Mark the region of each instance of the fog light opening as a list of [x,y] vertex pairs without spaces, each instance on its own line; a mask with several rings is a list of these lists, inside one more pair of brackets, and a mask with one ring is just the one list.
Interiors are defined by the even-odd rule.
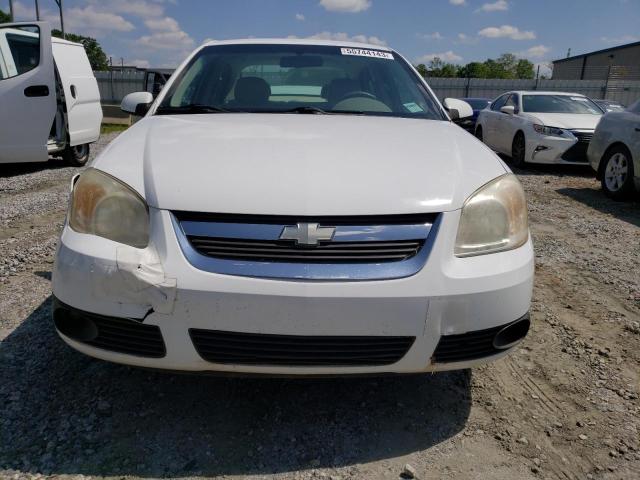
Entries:
[[513,323],[505,327],[496,334],[493,341],[493,346],[497,349],[504,350],[510,348],[522,340],[527,335],[530,325],[530,318],[524,318]]
[[68,337],[74,340],[84,342],[94,340],[98,335],[98,329],[94,322],[90,318],[83,317],[63,309],[57,309],[54,314],[54,323],[59,332]]

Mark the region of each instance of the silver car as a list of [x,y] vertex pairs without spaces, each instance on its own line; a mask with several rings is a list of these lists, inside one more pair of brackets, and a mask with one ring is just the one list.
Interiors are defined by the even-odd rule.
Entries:
[[592,168],[596,171],[596,178],[601,179],[602,188],[608,196],[616,200],[622,200],[630,197],[640,191],[640,100],[638,100],[625,111],[607,113],[601,120],[596,128],[594,136],[589,145],[587,155]]

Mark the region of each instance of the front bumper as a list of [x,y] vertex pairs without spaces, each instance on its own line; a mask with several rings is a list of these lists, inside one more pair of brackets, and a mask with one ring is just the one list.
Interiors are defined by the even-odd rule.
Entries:
[[586,145],[583,152],[573,152],[573,150],[579,150],[579,143],[577,139],[543,135],[539,134],[532,130],[530,134],[525,136],[526,140],[526,161],[529,163],[548,164],[587,165],[589,164],[586,153]]
[[[157,327],[164,345],[164,355],[144,356],[111,350],[59,332],[64,341],[81,352],[101,359],[139,366],[172,370],[242,372],[264,374],[332,374],[407,373],[472,367],[505,354],[506,350],[490,351],[484,357],[440,362],[433,355],[441,338],[500,327],[526,315],[530,304],[533,276],[533,253],[531,241],[513,251],[467,258],[455,258],[452,253],[460,212],[442,213],[441,224],[424,268],[413,276],[391,280],[348,282],[322,282],[252,278],[211,273],[196,269],[185,258],[178,244],[169,212],[151,208],[151,247],[140,251],[102,238],[76,233],[66,226],[62,234],[53,274],[53,293],[62,303],[84,312],[122,319],[131,319],[138,324]],[[407,351],[391,364],[365,365],[274,364],[216,363],[196,348],[191,334],[195,330],[252,334],[261,336],[336,337],[408,337],[412,339]]]

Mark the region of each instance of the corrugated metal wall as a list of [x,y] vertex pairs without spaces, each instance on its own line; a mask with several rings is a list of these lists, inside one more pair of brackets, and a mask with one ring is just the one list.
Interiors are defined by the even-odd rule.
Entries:
[[101,97],[102,104],[119,104],[126,95],[133,92],[144,90],[144,80],[145,72],[132,70],[130,71],[95,71],[94,74],[97,80]]
[[640,98],[640,80],[551,80],[493,79],[476,79],[431,77],[426,79],[440,100],[449,97],[459,98],[464,97],[471,97],[494,98],[507,91],[516,90],[528,90],[561,91],[583,94],[596,99],[604,98],[617,101],[625,105],[629,105]]

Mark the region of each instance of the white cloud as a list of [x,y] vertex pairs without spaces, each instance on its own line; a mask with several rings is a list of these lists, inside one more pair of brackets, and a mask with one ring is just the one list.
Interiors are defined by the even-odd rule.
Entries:
[[152,2],[145,0],[110,0],[106,2],[103,0],[89,0],[90,3],[102,11],[114,13],[118,13],[134,15],[144,19],[145,18],[162,16],[164,13],[164,6],[158,2]]
[[355,13],[367,10],[371,5],[371,0],[320,0],[320,5],[329,11],[348,12]]
[[498,0],[492,3],[486,3],[481,6],[477,11],[489,12],[498,11],[505,11],[509,9],[509,3],[505,0]]
[[460,44],[474,44],[478,42],[478,38],[476,37],[470,36],[463,33],[458,33],[456,41],[453,43]]
[[606,42],[604,43],[619,44],[631,43],[635,42],[640,41],[640,36],[632,35],[624,35],[619,37],[601,37],[601,41]]
[[153,18],[149,19],[144,22],[147,27],[151,32],[151,34],[142,36],[136,41],[137,45],[146,48],[156,50],[163,50],[186,51],[192,48],[195,42],[192,37],[181,29],[177,21],[171,17],[164,17],[160,18]]
[[517,54],[519,56],[529,58],[541,58],[545,56],[550,50],[550,48],[543,45],[537,45],[530,48]]
[[458,63],[464,59],[450,50],[445,52],[439,53],[433,53],[420,56],[416,60],[417,63],[427,63],[431,61],[436,57],[440,59],[445,62],[454,63]]
[[332,40],[350,42],[370,43],[370,44],[382,46],[386,46],[387,42],[375,36],[368,36],[360,34],[351,36],[346,33],[342,32],[332,32],[324,31],[305,38],[328,40]]
[[461,6],[466,5],[466,0],[449,0],[449,3],[456,6]]
[[296,13],[295,15],[295,19],[299,21],[305,21],[305,17],[304,15],[300,13]]
[[417,37],[424,40],[435,40],[439,41],[444,39],[444,37],[438,31],[431,33],[420,33],[416,34]]
[[509,38],[515,40],[528,40],[537,38],[534,31],[521,31],[516,27],[508,25],[503,25],[499,27],[488,27],[483,29],[478,32],[478,35],[488,38]]

